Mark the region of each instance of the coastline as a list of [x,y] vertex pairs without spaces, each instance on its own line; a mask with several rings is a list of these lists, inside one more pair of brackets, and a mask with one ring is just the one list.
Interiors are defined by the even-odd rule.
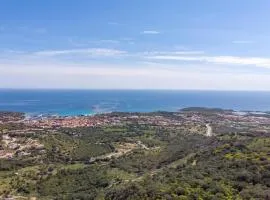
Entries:
[[33,120],[54,119],[58,119],[88,117],[94,117],[100,115],[104,115],[104,116],[112,114],[123,115],[129,114],[144,115],[154,115],[160,113],[166,113],[171,114],[176,113],[203,113],[207,114],[216,113],[233,114],[234,115],[243,116],[270,117],[270,111],[254,111],[240,110],[240,111],[229,109],[216,108],[206,107],[185,107],[187,108],[179,109],[174,111],[156,110],[157,111],[144,112],[134,111],[136,112],[121,111],[117,111],[95,112],[86,113],[88,112],[81,113],[75,112],[67,112],[58,114],[42,113],[29,113],[25,112],[7,111],[1,111],[0,109],[0,113],[8,112],[13,113],[19,113],[23,115],[23,120]]
[[146,113],[159,111],[172,112],[176,112],[181,109],[189,107],[205,107],[227,109],[231,109],[238,112],[243,111],[258,111],[265,112],[270,111],[270,105],[268,99],[270,99],[270,92],[239,92],[205,91],[168,91],[164,90],[160,91],[153,91],[149,90],[145,91],[133,90],[63,90],[30,90],[0,90],[0,110],[4,110],[27,113],[28,116],[48,115],[69,116],[90,115],[102,113],[119,112],[137,112]]

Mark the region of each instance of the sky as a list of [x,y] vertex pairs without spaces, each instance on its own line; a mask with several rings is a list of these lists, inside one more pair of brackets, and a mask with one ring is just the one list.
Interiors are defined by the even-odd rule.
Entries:
[[1,0],[0,5],[0,88],[44,88],[97,89],[177,89],[200,90],[270,90],[270,0],[264,0],[162,0],[113,0],[48,0],[44,1],[28,0]]

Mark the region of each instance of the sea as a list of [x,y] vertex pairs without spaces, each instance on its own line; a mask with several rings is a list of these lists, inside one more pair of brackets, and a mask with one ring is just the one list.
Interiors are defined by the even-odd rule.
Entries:
[[30,90],[0,89],[0,111],[10,111],[23,112],[30,116],[57,115],[64,116],[92,115],[97,113],[120,112],[143,112],[166,111],[177,111],[183,108],[190,107],[204,107],[213,108],[232,109],[236,111],[270,111],[270,92],[257,92],[235,91],[212,91],[158,90],[43,90]]

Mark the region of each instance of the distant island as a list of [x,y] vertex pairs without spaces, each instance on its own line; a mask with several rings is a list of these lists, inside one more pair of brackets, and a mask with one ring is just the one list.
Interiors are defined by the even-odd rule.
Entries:
[[270,163],[270,117],[269,113],[241,112],[216,108],[191,107],[182,109],[177,112],[166,112],[162,111],[145,113],[136,112],[116,112],[86,116],[49,116],[37,118],[26,118],[23,112],[0,112],[0,199],[115,199],[119,200],[136,199],[270,199],[269,167]]

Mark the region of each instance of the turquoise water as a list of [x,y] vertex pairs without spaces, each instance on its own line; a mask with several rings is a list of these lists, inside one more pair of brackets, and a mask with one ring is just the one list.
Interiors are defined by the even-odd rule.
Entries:
[[177,91],[131,90],[16,90],[0,89],[0,110],[11,111],[18,111],[27,113],[31,115],[38,115],[43,114],[72,116],[77,115],[83,115],[116,111],[129,112],[141,112],[164,111],[176,111],[182,108],[187,107],[199,106],[200,107],[210,107],[239,110],[260,111],[270,111],[270,92],[252,92],[196,91]]

